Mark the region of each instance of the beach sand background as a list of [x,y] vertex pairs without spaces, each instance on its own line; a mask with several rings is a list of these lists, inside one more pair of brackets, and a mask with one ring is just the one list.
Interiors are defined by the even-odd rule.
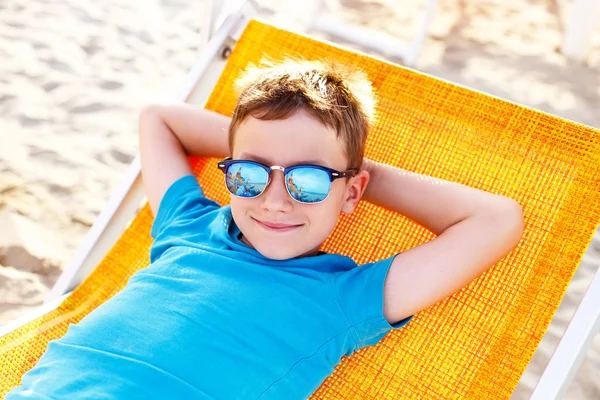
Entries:
[[[175,94],[198,53],[203,1],[167,0],[108,1],[75,0],[5,0],[0,3],[0,265],[0,325],[38,307],[81,242],[137,152],[137,112],[144,103]],[[571,6],[571,1],[440,0],[426,42],[414,68],[529,106],[600,128],[600,25],[595,33],[590,51],[584,63],[569,61],[558,52]],[[554,320],[512,398],[528,398],[600,262],[600,238],[596,234]],[[335,0],[326,2],[342,19],[408,40],[414,32],[424,1],[392,0]],[[600,399],[600,336],[595,341],[567,394],[567,399]],[[262,19],[294,29],[301,28],[306,14],[306,2],[258,0]]]

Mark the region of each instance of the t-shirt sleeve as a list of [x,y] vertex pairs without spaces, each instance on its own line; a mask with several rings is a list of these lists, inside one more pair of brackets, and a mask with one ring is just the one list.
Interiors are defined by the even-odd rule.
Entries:
[[188,174],[173,182],[161,199],[155,218],[152,225],[150,235],[155,241],[151,250],[151,261],[158,257],[167,248],[166,244],[171,241],[177,236],[184,235],[200,227],[198,222],[201,217],[211,211],[220,208],[219,204],[213,200],[206,198],[195,176]]
[[408,317],[392,325],[387,321],[383,314],[384,296],[384,285],[386,277],[395,255],[390,258],[356,267],[350,270],[337,272],[332,275],[336,293],[343,311],[357,334],[357,349],[376,344],[387,334],[389,330],[403,327],[412,319],[414,315]]

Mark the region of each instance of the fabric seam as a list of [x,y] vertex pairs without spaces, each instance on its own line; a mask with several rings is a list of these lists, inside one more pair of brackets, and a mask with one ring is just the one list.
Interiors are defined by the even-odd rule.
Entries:
[[332,337],[320,345],[311,355],[302,357],[295,362],[284,375],[274,381],[265,388],[259,395],[256,399],[257,400],[259,399],[267,392],[278,382],[282,380],[291,373],[295,366],[299,364],[301,361],[309,359],[313,357],[326,345],[333,340],[342,335],[352,328],[350,325],[347,329]]
[[[182,192],[184,195],[187,191],[187,188],[191,185],[188,182],[190,174],[188,174],[178,178],[177,180],[173,181],[165,191],[159,203],[154,219],[153,226],[157,225],[162,228],[156,233],[157,237],[163,229],[164,222],[165,218],[169,215],[170,207],[162,212],[160,211],[167,206],[165,205],[161,208],[166,201],[168,197],[172,197],[171,193],[177,188],[177,192]],[[178,187],[182,185],[184,186],[181,189]],[[179,183],[184,179],[184,183]],[[158,219],[159,224],[155,224]],[[175,187],[176,182],[178,185]],[[153,233],[151,228],[151,234]]]
[[[161,213],[163,202],[169,197],[173,197],[179,195],[185,195],[192,189],[196,187],[199,189],[200,193],[199,199],[214,203],[217,203],[215,201],[205,196],[204,191],[193,174],[189,174],[181,177],[175,181],[168,187],[160,201],[152,227],[156,225],[160,227],[153,238],[158,237],[169,224],[165,225],[165,221],[169,221],[169,217],[173,212],[173,208],[169,207],[162,212]],[[190,176],[194,178],[194,181],[190,180]],[[204,208],[208,207],[208,204],[204,204]],[[180,183],[183,179],[185,183]],[[151,237],[153,232],[151,228]],[[158,220],[158,224],[154,223]],[[178,183],[177,187],[174,185]]]
[[330,286],[334,288],[335,302],[339,312],[342,314],[350,328],[352,328],[352,333],[354,340],[355,347],[359,345],[359,340],[358,333],[355,329],[354,326],[343,309],[341,302],[339,298],[337,286],[333,278],[333,274],[329,274]]

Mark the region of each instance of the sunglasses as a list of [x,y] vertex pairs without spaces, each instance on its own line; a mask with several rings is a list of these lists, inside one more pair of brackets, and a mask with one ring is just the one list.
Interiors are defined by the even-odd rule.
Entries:
[[328,197],[331,187],[331,183],[336,179],[355,175],[359,170],[354,168],[342,172],[330,168],[317,165],[307,164],[294,165],[286,168],[279,166],[268,166],[251,160],[234,160],[230,157],[218,163],[218,168],[224,172],[226,186],[229,192],[237,197],[250,198],[256,197],[263,193],[271,181],[271,171],[276,170],[283,171],[285,184],[288,193],[296,202],[313,204],[322,202]]

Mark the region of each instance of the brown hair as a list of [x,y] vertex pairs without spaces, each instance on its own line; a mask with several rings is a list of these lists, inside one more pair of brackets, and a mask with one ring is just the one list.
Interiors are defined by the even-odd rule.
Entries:
[[367,76],[362,70],[330,61],[311,61],[295,58],[287,58],[280,62],[264,59],[257,65],[251,64],[234,83],[239,96],[229,129],[229,149],[233,152],[234,135],[237,129],[246,118],[250,116],[258,119],[269,120],[285,119],[300,109],[306,110],[319,121],[336,132],[337,137],[343,140],[349,168],[360,168],[362,164],[366,139],[375,117],[375,101],[371,84]]

